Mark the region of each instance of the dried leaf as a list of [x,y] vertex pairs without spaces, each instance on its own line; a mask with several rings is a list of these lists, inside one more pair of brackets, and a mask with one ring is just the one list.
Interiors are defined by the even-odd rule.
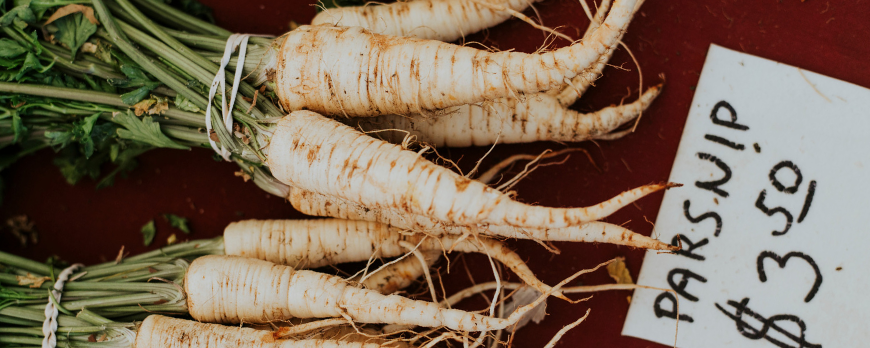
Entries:
[[72,4],[59,8],[43,25],[47,25],[62,17],[75,13],[82,13],[88,20],[90,22],[95,25],[99,25],[98,21],[94,15],[94,10],[90,7],[77,4]]
[[251,177],[249,174],[242,170],[238,170],[240,171],[234,172],[234,175],[237,177],[242,177],[245,183],[251,179]]
[[154,105],[148,110],[148,115],[159,115],[165,113],[169,108],[169,100],[170,99],[156,96],[151,96],[155,101]]
[[120,264],[124,257],[125,256],[124,253],[125,246],[122,245],[115,259],[115,264]]
[[147,112],[156,101],[156,100],[149,98],[150,99],[145,99],[133,105],[134,113],[137,116],[141,116]]
[[624,257],[618,257],[615,261],[607,265],[607,270],[609,275],[619,284],[634,284],[633,280],[630,274],[624,261]]
[[156,230],[154,220],[152,220],[147,223],[141,228],[141,233],[143,236],[143,241],[145,246],[149,246],[152,242],[156,234]]
[[26,215],[17,215],[6,220],[6,224],[9,228],[10,233],[18,240],[22,247],[28,246],[28,242],[35,245],[38,241],[38,231],[34,228],[35,224],[31,221],[30,222]]
[[29,285],[30,288],[37,288],[41,287],[44,282],[50,280],[50,277],[37,277],[30,273],[25,276],[16,276],[16,280],[18,281],[18,285]]
[[[540,297],[542,293],[531,287],[522,287],[515,292],[511,298],[512,300],[505,304],[504,312],[507,316],[512,313],[518,308],[532,303]],[[516,325],[507,330],[510,332],[514,332],[526,325],[531,321],[537,324],[541,322],[546,316],[546,302],[542,302],[531,311],[527,313],[518,321]]]

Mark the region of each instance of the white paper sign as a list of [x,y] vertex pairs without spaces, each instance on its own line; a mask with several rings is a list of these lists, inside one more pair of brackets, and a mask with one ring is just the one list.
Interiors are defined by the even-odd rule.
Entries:
[[870,90],[807,71],[711,45],[699,82],[669,181],[686,185],[666,192],[654,231],[665,241],[682,241],[683,251],[676,255],[647,252],[637,283],[676,291],[672,292],[644,289],[635,292],[622,334],[674,345],[677,297],[680,317],[677,345],[684,348],[765,347],[841,348],[870,346],[870,238]]

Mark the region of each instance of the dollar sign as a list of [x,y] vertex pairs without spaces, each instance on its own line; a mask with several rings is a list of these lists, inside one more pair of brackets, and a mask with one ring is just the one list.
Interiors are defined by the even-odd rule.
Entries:
[[[767,318],[755,312],[748,307],[749,298],[745,298],[739,302],[730,300],[726,303],[735,309],[735,313],[731,313],[717,303],[715,306],[724,314],[733,320],[739,333],[745,337],[753,340],[764,339],[781,348],[821,348],[821,344],[813,344],[806,341],[805,337],[806,325],[804,321],[795,315],[783,314],[774,315]],[[800,334],[796,335],[787,331],[776,324],[783,321],[796,323],[800,329]],[[792,345],[768,336],[770,328],[793,341],[796,345]],[[760,322],[762,327],[759,329],[753,327],[743,320],[744,314]]]

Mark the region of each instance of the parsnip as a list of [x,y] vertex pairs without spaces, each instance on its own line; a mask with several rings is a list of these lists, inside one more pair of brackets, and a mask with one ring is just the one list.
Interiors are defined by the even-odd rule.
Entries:
[[[454,330],[469,331],[496,330],[510,326],[547,297],[543,296],[533,303],[518,309],[506,319],[494,318],[452,309],[441,308],[435,303],[411,300],[397,295],[385,295],[372,291],[351,286],[339,277],[278,265],[265,261],[240,257],[211,255],[196,259],[188,268],[184,283],[189,311],[194,319],[205,322],[228,323],[261,323],[292,318],[318,318],[341,317],[361,323],[381,323],[404,324],[431,327],[443,326]],[[571,277],[553,289],[557,289],[565,282],[575,278]]]
[[[511,11],[521,12],[535,1],[499,0],[479,0],[491,6],[483,6],[472,1],[442,0],[416,0],[383,4],[370,4],[326,9],[316,15],[311,24],[332,24],[338,26],[352,27],[357,26],[378,34],[436,40],[447,42],[454,41],[468,34],[491,27],[512,17]],[[561,87],[546,92],[557,97],[563,106],[572,105],[599,76],[613,52],[612,50],[585,72],[577,76],[569,83]],[[611,0],[604,0],[599,3],[593,16],[584,0],[581,3],[589,16],[590,22],[583,36],[585,41],[602,24],[611,4]],[[501,6],[509,11],[496,11],[492,6]]]
[[524,228],[502,225],[459,226],[439,221],[420,215],[403,213],[392,210],[369,209],[343,199],[320,194],[291,187],[287,198],[294,208],[307,215],[332,217],[355,220],[376,221],[407,230],[418,230],[433,234],[455,234],[460,235],[471,233],[521,239],[532,239],[540,241],[558,241],[606,243],[656,250],[679,250],[674,246],[631,231],[623,227],[603,222],[590,222],[577,226],[563,228],[543,229]]
[[[504,11],[497,11],[471,1],[455,0],[417,0],[378,5],[371,5],[352,7],[342,7],[325,9],[312,19],[311,25],[326,24],[350,27],[364,27],[373,32],[385,35],[410,37],[443,41],[447,42],[454,41],[472,33],[491,27],[511,18],[511,14]],[[501,6],[520,12],[529,7],[534,0],[481,0],[495,6]]]
[[434,41],[378,35],[361,28],[336,27],[324,25],[299,27],[284,37],[277,59],[276,91],[285,109],[289,111],[306,109],[326,114],[350,116],[372,116],[386,114],[431,114],[451,107],[476,103],[523,93],[535,93],[555,88],[600,62],[617,45],[641,0],[621,0],[616,2],[603,24],[585,40],[551,52],[540,54],[505,52],[492,53]]
[[271,141],[267,162],[274,176],[285,184],[301,189],[346,200],[358,204],[367,209],[391,210],[424,216],[453,224],[468,225],[480,223],[542,229],[567,227],[601,219],[647,194],[673,186],[669,184],[649,185],[633,190],[609,201],[585,208],[554,208],[533,206],[512,200],[509,196],[483,184],[461,176],[422,158],[418,154],[367,136],[344,125],[309,111],[296,111],[280,120]]
[[360,282],[364,288],[376,291],[382,294],[391,294],[399,290],[406,288],[426,273],[429,268],[440,259],[441,252],[437,251],[423,251],[426,263],[425,265],[421,264],[418,260],[412,257],[407,257],[394,263],[379,269],[375,274],[368,273],[364,275],[368,277],[362,280],[363,274],[360,274],[349,280],[353,282]]
[[379,131],[374,136],[395,143],[401,143],[406,135],[415,136],[417,141],[431,145],[457,147],[493,145],[496,141],[500,143],[522,143],[538,141],[553,141],[574,142],[611,136],[612,131],[636,117],[659,95],[661,89],[661,85],[649,89],[636,101],[630,104],[608,107],[592,113],[584,114],[564,107],[556,96],[540,93],[526,96],[524,100],[513,98],[503,98],[478,104],[460,106],[452,109],[444,116],[436,117],[387,115],[383,116],[352,118],[343,122],[367,132]]
[[[413,245],[424,251],[436,250],[483,253],[501,262],[519,276],[522,280],[542,293],[550,291],[550,287],[537,279],[519,255],[509,249],[501,242],[484,237],[472,238],[464,238],[458,235],[446,235],[438,237],[430,237],[420,233],[402,233],[400,229],[373,222],[332,219],[319,220],[247,220],[231,224],[225,229],[224,238],[227,254],[243,256],[295,267],[315,268],[325,265],[368,260],[369,258],[397,257],[409,251],[401,245]],[[553,292],[554,296],[564,298],[560,292]]]
[[185,348],[196,347],[209,348],[232,347],[275,348],[369,348],[392,347],[397,345],[359,342],[347,342],[335,340],[315,339],[298,340],[288,339],[276,339],[274,334],[269,331],[204,323],[155,315],[151,315],[146,318],[138,328],[134,348]]

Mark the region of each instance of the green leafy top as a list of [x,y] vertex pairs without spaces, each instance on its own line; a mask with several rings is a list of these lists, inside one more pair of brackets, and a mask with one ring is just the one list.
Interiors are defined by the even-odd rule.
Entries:
[[165,135],[161,130],[159,124],[153,121],[150,116],[145,116],[140,119],[135,116],[130,109],[125,112],[117,112],[113,114],[113,121],[125,127],[117,130],[118,135],[123,139],[127,139],[137,141],[159,147],[182,149],[189,149],[188,147],[178,144]]
[[180,230],[186,234],[190,234],[191,232],[188,226],[188,219],[174,214],[164,214],[163,217],[169,222],[171,226]]
[[145,246],[149,246],[153,241],[156,235],[156,229],[154,220],[153,219],[144,225],[143,225],[140,231],[143,237],[143,242]]

